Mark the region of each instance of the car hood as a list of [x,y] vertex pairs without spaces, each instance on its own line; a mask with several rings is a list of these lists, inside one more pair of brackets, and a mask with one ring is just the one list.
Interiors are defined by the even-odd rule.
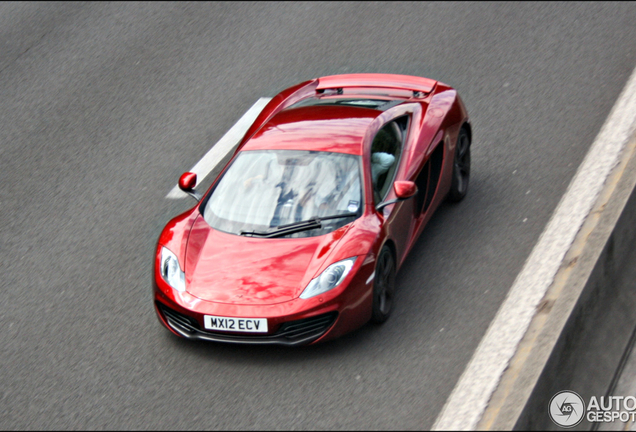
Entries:
[[346,225],[326,235],[302,238],[254,238],[225,233],[211,228],[201,215],[193,223],[186,248],[185,263],[186,290],[192,295],[203,300],[231,304],[265,305],[279,303],[298,298],[302,292],[352,224]]

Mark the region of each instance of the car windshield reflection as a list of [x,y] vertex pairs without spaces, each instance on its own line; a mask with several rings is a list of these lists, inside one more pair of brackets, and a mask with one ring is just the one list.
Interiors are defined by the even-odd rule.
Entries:
[[316,217],[343,215],[342,218],[327,219],[316,228],[294,232],[281,237],[306,237],[326,234],[350,222],[360,215],[362,207],[361,166],[360,156],[329,152],[283,150],[245,151],[240,153],[213,190],[203,210],[204,219],[212,228],[235,234],[259,231],[268,232],[275,228]]

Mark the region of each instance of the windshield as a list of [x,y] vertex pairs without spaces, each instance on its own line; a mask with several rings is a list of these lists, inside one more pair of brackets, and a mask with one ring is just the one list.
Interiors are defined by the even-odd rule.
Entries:
[[[359,217],[362,206],[362,194],[359,156],[327,152],[286,150],[264,151],[243,151],[237,157],[213,190],[203,210],[204,219],[213,228],[235,234],[248,231],[265,231],[281,226],[318,217],[325,217],[355,212]],[[324,220],[319,228],[292,233],[283,237],[302,237],[326,234],[354,220],[357,216]]]

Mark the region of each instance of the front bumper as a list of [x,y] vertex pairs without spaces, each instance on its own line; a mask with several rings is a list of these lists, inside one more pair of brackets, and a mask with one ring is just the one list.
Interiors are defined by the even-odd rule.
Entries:
[[[156,271],[153,280],[153,293],[155,310],[161,323],[174,334],[183,338],[246,344],[302,345],[316,343],[335,338],[364,325],[371,317],[372,290],[371,275],[374,267],[372,263],[362,265],[364,259],[359,259],[352,269],[351,273],[340,286],[323,294],[304,300],[299,298],[276,304],[263,305],[231,304],[208,301],[193,296],[187,292],[179,292],[171,288]],[[269,333],[244,333],[207,330],[204,325],[204,315],[244,318],[267,318]]]
[[187,315],[178,312],[166,306],[160,302],[156,302],[157,311],[165,325],[174,332],[183,337],[191,339],[248,344],[302,345],[311,343],[325,334],[333,325],[337,319],[338,313],[334,311],[307,318],[285,322],[274,332],[270,334],[241,334],[209,331],[202,328],[197,320]]

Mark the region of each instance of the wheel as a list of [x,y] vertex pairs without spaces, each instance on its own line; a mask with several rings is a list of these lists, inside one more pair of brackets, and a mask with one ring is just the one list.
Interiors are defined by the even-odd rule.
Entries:
[[371,320],[373,323],[380,324],[386,321],[391,313],[395,289],[395,283],[396,269],[395,260],[391,251],[387,246],[384,246],[379,254],[376,265],[373,292],[372,316]]
[[459,202],[466,196],[468,189],[470,174],[470,166],[471,162],[470,151],[470,139],[466,130],[462,128],[459,133],[455,153],[453,168],[451,188],[446,199],[453,202]]

